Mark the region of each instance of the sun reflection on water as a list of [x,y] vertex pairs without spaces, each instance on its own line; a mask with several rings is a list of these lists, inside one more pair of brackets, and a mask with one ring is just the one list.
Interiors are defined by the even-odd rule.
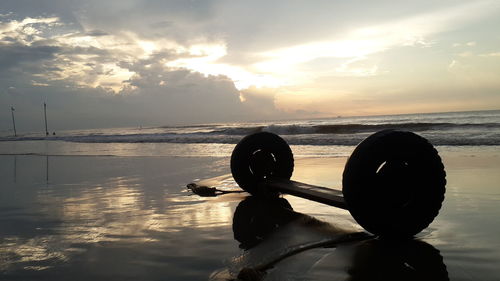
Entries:
[[197,204],[204,202],[198,198],[178,193],[174,194],[165,193],[163,200],[164,208],[160,209],[153,206],[148,206],[144,199],[143,186],[134,182],[134,179],[116,178],[107,186],[99,185],[87,188],[83,193],[69,197],[61,198],[51,195],[42,195],[39,200],[51,208],[50,212],[60,214],[60,219],[64,222],[61,228],[64,239],[86,243],[96,243],[104,241],[117,241],[122,239],[133,240],[137,242],[156,240],[150,235],[150,231],[163,232],[174,232],[187,227],[196,228],[212,227],[226,225],[231,221],[232,211],[228,203],[220,202],[213,204]]
[[62,185],[49,185],[36,191],[37,214],[52,221],[55,225],[42,226],[32,239],[15,236],[6,237],[0,240],[0,271],[10,270],[21,267],[25,270],[35,271],[46,270],[66,261],[74,255],[86,252],[91,246],[101,243],[149,243],[162,242],[166,235],[183,231],[189,228],[213,228],[231,224],[233,211],[230,202],[218,201],[203,204],[207,200],[194,196],[190,196],[180,187],[165,187],[160,198],[146,198],[147,188],[164,188],[147,186],[142,179],[131,177],[115,177],[96,184],[87,183]]
[[[50,268],[56,263],[66,261],[68,258],[64,251],[60,251],[49,245],[55,241],[51,241],[51,237],[41,237],[25,240],[14,237],[4,238],[4,242],[0,244],[0,271],[4,271],[17,264],[20,264],[25,270],[42,270]],[[51,262],[51,265],[36,265],[37,262]]]

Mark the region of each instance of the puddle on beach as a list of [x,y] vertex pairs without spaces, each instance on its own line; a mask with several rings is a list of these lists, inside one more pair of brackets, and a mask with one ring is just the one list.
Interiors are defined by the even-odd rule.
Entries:
[[[228,158],[34,156],[0,156],[0,280],[222,280],[235,277],[242,268],[256,266],[273,259],[295,246],[362,231],[346,211],[287,196],[284,210],[277,204],[269,206],[250,204],[245,193],[228,194],[217,197],[200,197],[189,193],[184,186],[191,181],[223,175],[229,171]],[[500,250],[498,215],[500,211],[498,159],[489,159],[489,165],[469,164],[450,158],[447,163],[448,181],[447,197],[441,213],[431,227],[419,234],[417,240],[403,243],[384,243],[373,239],[341,244],[337,247],[311,249],[282,260],[266,271],[265,280],[497,280],[500,266]],[[318,185],[339,187],[345,158],[320,158],[297,160],[294,179]],[[264,220],[245,223],[245,213],[263,214]],[[234,216],[237,210],[244,216],[242,222]],[[231,189],[231,182],[226,180],[224,188]],[[288,203],[295,212],[289,211]]]

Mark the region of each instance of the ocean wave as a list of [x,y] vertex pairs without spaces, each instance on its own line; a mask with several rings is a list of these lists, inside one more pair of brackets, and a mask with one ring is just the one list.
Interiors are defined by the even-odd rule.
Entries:
[[[254,123],[226,123],[152,127],[98,129],[63,131],[53,135],[45,136],[38,132],[15,137],[9,136],[0,136],[0,141],[39,141],[44,140],[89,143],[201,143],[236,144],[246,135],[265,131],[275,133],[281,136],[291,145],[339,145],[351,146],[356,145],[371,134],[382,130],[391,129],[415,132],[430,140],[435,145],[463,146],[470,145],[500,145],[500,111],[476,112],[427,114],[382,116],[360,117],[348,117],[325,119],[264,122]],[[6,135],[10,131],[5,131],[2,135]]]
[[[82,143],[206,143],[235,144],[239,142],[243,136],[239,135],[210,134],[200,133],[198,134],[140,134],[118,135],[98,135],[58,136],[46,136],[6,137],[0,138],[0,141],[39,141],[43,140],[75,142]],[[433,131],[434,132],[420,134],[435,145],[460,146],[500,145],[500,133],[480,133],[472,134],[461,131],[452,133]],[[373,132],[358,132],[354,134],[341,133],[337,134],[280,134],[290,145],[330,145],[351,146],[356,145],[369,136]]]
[[275,125],[261,126],[235,127],[216,129],[207,133],[207,134],[240,135],[246,135],[263,131],[267,131],[281,135],[323,134],[351,134],[369,132],[373,132],[390,129],[399,130],[418,132],[436,130],[470,129],[500,129],[500,123],[482,123],[478,124],[470,123],[463,123],[459,124],[455,123],[418,123],[398,123],[376,124],[338,124],[316,125]]

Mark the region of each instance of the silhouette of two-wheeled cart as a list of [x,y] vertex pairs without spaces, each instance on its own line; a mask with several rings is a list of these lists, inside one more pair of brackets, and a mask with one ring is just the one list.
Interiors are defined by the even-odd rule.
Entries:
[[391,130],[384,130],[371,135],[359,144],[348,159],[343,173],[342,191],[303,183],[290,180],[294,167],[294,160],[292,152],[287,142],[277,135],[269,132],[261,132],[246,136],[236,145],[231,157],[231,171],[235,180],[241,188],[255,196],[275,196],[281,193],[288,194],[348,210],[356,221],[369,232],[379,236],[393,238],[411,237],[426,228],[437,215],[444,199],[446,180],[446,174],[441,160],[435,148],[424,138],[411,132]]

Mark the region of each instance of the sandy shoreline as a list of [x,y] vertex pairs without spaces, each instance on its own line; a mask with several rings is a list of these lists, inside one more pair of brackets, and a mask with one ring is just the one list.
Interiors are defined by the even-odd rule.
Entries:
[[[231,259],[242,254],[231,228],[233,212],[246,195],[238,194],[215,198],[203,198],[189,195],[184,185],[191,181],[229,173],[228,157],[133,157],[79,156],[75,157],[20,155],[2,155],[0,159],[0,173],[1,179],[0,204],[0,280],[18,279],[23,280],[66,280],[70,277],[75,280],[121,280],[129,278],[148,280],[160,278],[190,280],[206,279],[214,271],[231,265]],[[447,195],[441,213],[432,225],[419,235],[419,239],[440,251],[450,280],[496,280],[500,266],[500,239],[496,236],[500,231],[497,217],[500,212],[500,193],[499,184],[500,152],[469,150],[440,152],[448,175]],[[297,158],[293,179],[325,186],[339,187],[346,157]],[[323,261],[314,266],[309,264],[307,279],[326,280],[328,276],[346,277],[347,272],[337,263],[342,256],[323,250],[299,255],[279,265],[271,275],[278,279],[294,274],[294,268],[303,268],[305,259]],[[338,227],[355,231],[360,229],[347,212],[289,196],[285,196],[296,211],[315,217]],[[325,266],[328,261],[338,265]]]

